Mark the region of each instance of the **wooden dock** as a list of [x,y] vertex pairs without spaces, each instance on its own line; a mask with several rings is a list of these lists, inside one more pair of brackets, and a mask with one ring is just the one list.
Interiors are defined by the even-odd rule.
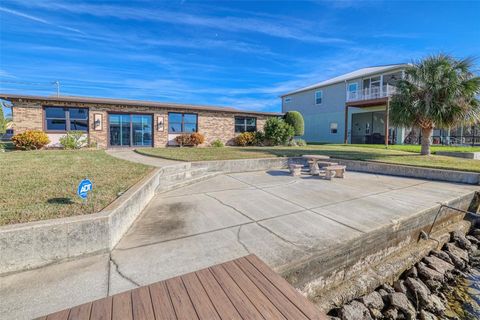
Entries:
[[121,320],[198,319],[299,319],[327,319],[324,313],[302,295],[285,280],[254,255],[244,257],[198,271],[111,296],[48,315],[38,319],[51,320]]

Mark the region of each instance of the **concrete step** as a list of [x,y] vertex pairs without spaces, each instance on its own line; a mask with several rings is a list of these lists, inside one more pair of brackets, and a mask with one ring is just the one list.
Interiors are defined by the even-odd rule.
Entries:
[[193,177],[199,176],[203,174],[207,171],[207,168],[199,167],[201,168],[187,169],[185,170],[180,168],[168,174],[164,174],[160,175],[159,180],[160,178],[159,184],[168,184],[172,182],[180,181],[185,179],[189,179]]
[[162,172],[161,174],[164,175],[169,175],[174,174],[180,171],[184,171],[188,170],[192,167],[190,162],[185,162],[181,163],[172,165],[168,165],[161,168]]
[[222,172],[207,172],[205,169],[202,173],[198,173],[201,171],[197,171],[196,174],[192,175],[188,178],[174,180],[163,182],[165,183],[160,182],[155,192],[160,193],[166,192],[174,189],[186,186],[209,179],[222,174]]

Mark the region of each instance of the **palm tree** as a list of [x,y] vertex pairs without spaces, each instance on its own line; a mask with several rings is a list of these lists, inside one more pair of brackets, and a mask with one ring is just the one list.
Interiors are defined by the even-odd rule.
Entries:
[[392,96],[390,106],[390,120],[393,125],[407,127],[419,127],[421,131],[421,155],[430,155],[430,147],[433,128],[445,128],[462,124],[472,124],[480,121],[480,104],[476,97],[480,92],[480,77],[475,76],[472,70],[473,64],[473,59],[469,58],[457,60],[450,56],[443,54],[428,57],[407,67],[405,71],[405,78],[399,81],[397,85],[397,93]]
[[3,104],[0,103],[0,134],[4,134],[6,129],[7,121],[4,116],[3,108]]

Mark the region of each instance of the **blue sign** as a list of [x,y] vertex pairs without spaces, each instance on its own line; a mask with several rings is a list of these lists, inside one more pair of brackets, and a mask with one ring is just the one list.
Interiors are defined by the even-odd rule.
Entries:
[[77,193],[77,195],[83,199],[86,199],[88,195],[88,192],[92,191],[93,187],[93,185],[91,181],[87,179],[83,179],[78,186]]

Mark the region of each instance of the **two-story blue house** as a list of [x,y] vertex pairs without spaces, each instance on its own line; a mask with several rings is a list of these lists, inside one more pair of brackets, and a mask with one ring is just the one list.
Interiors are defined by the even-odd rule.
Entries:
[[388,110],[389,98],[395,91],[395,83],[404,76],[404,70],[407,64],[397,64],[364,68],[315,84],[289,92],[281,96],[282,100],[282,112],[294,110],[299,111],[303,115],[305,123],[305,132],[304,139],[308,142],[347,143],[356,143],[361,144],[365,143],[382,144],[387,142],[391,144],[400,143],[404,141],[406,129],[389,126],[388,121]]

